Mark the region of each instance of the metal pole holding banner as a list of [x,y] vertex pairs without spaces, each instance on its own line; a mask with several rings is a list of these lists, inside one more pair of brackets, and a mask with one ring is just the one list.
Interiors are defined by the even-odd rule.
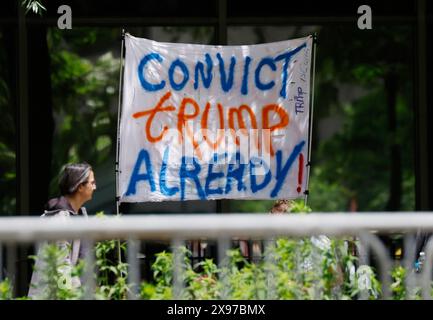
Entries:
[[312,137],[313,119],[314,103],[314,99],[315,77],[315,72],[316,50],[316,46],[318,42],[317,39],[317,32],[312,35],[313,39],[312,54],[312,65],[310,71],[310,75],[312,79],[311,83],[310,92],[310,102],[311,108],[309,114],[309,125],[308,148],[308,153],[307,157],[306,170],[307,174],[306,189],[304,192],[304,204],[307,205],[307,203],[309,192],[309,181],[311,165],[311,159]]
[[123,93],[123,74],[124,70],[123,66],[124,62],[125,46],[125,29],[122,29],[121,40],[122,38],[121,45],[120,65],[119,82],[119,90],[118,109],[117,136],[115,168],[116,182],[116,214],[118,215],[120,214],[119,209],[119,202],[120,198],[119,191],[119,160],[120,138],[120,124],[122,107]]
[[[125,29],[122,29],[121,38],[121,50],[120,61],[119,84],[119,88],[118,111],[117,134],[116,154],[115,167],[116,192],[116,215],[120,217],[120,212],[119,208],[120,206],[119,183],[119,160],[120,138],[120,124],[122,107],[123,97],[123,83],[124,69],[123,64],[124,66],[125,44]],[[121,255],[120,240],[118,240],[118,258],[119,264],[121,261]]]

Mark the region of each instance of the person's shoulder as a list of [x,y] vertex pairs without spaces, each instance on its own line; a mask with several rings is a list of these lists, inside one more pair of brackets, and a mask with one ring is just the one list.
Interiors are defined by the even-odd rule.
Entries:
[[67,216],[73,215],[75,214],[71,206],[65,196],[61,196],[59,197],[50,199],[45,206],[45,210],[43,215],[42,216],[44,217],[63,216]]

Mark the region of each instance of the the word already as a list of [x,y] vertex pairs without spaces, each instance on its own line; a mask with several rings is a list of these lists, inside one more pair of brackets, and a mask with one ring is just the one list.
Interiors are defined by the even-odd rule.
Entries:
[[[190,76],[192,73],[187,64],[179,57],[169,62],[169,67],[163,67],[162,64],[167,63],[163,55],[157,52],[151,52],[143,57],[140,61],[137,70],[140,83],[144,90],[151,92],[162,90],[167,87],[167,78],[172,90],[179,91],[183,89],[190,80]],[[238,62],[235,56],[231,56],[229,65],[218,52],[213,58],[208,52],[204,56],[204,61],[196,61],[194,65],[194,81],[193,85],[195,90],[199,89],[200,81],[205,89],[211,86],[214,77],[220,80],[222,92],[227,93],[233,88],[235,79],[241,79],[240,92],[243,95],[248,95],[248,90],[249,76],[252,62],[252,58],[248,56],[243,57],[243,65],[241,77],[235,75],[236,65]],[[272,72],[276,72],[278,63],[282,64],[280,69],[281,75],[276,75],[276,77],[281,77],[282,81],[279,95],[285,99],[287,96],[286,88],[289,77],[289,71],[290,61],[293,56],[306,47],[306,42],[296,48],[285,52],[274,57],[262,57],[255,66],[254,75],[254,83],[256,88],[262,91],[270,90],[275,87],[275,80],[270,80],[264,81],[261,76],[264,68],[269,68]],[[146,77],[148,65],[154,65],[161,64],[158,70],[169,70],[158,83],[151,83]],[[219,73],[213,73],[214,59],[218,60],[218,67]]]
[[[173,166],[169,160],[169,146],[165,149],[162,164],[152,164],[149,152],[145,149],[141,149],[138,154],[129,181],[125,196],[133,196],[137,194],[137,189],[146,184],[151,193],[157,192],[165,196],[183,200],[194,197],[201,200],[216,198],[233,193],[242,198],[242,194],[253,194],[261,190],[268,191],[271,198],[277,198],[279,193],[294,162],[301,154],[306,141],[300,141],[290,152],[287,158],[283,158],[284,154],[281,150],[277,150],[273,165],[267,164],[259,158],[251,158],[248,164],[242,164],[239,153],[233,154],[225,154],[226,157],[233,157],[237,161],[230,161],[230,165],[219,166],[212,163],[205,165],[199,165],[199,159],[182,156],[181,166]],[[274,167],[274,173],[270,168]]]
[[[172,132],[168,125],[164,125],[156,116],[160,113],[170,113],[174,112],[177,119],[177,131],[179,134],[179,144],[185,143],[185,138],[188,138],[195,151],[201,159],[200,145],[199,141],[205,141],[213,150],[217,150],[218,145],[224,141],[223,136],[220,136],[213,141],[209,134],[208,125],[208,120],[211,104],[208,102],[203,110],[192,97],[184,97],[177,108],[170,103],[171,92],[169,91],[161,97],[159,101],[153,108],[137,112],[132,115],[136,119],[147,116],[145,127],[145,134],[146,138],[149,142],[154,143],[167,139],[167,135]],[[289,115],[285,109],[281,106],[273,103],[262,106],[261,114],[257,116],[252,108],[245,104],[235,107],[226,108],[226,112],[221,104],[217,103],[217,107],[219,116],[219,125],[221,130],[227,129],[232,135],[236,145],[240,146],[240,140],[238,136],[239,130],[248,134],[248,129],[258,129],[258,117],[262,119],[262,129],[272,134],[273,131],[286,128],[289,124]],[[202,110],[200,129],[195,134],[188,123],[196,120]],[[265,145],[261,147],[273,157],[275,154],[271,139],[264,139]],[[152,129],[154,120],[157,128],[161,128],[157,134]],[[201,137],[197,137],[197,133],[204,135]]]

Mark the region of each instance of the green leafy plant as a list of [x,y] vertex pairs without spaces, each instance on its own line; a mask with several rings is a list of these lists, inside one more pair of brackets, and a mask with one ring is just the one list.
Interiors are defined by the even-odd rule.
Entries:
[[[272,254],[275,262],[265,261],[254,263],[247,261],[242,255],[239,249],[232,249],[227,252],[227,263],[225,267],[220,268],[210,259],[206,259],[192,267],[188,255],[184,261],[182,277],[185,291],[182,297],[189,299],[264,299],[271,297],[278,299],[351,299],[362,293],[367,294],[368,299],[377,299],[380,295],[380,285],[373,270],[368,266],[362,266],[361,270],[369,270],[362,273],[351,272],[356,258],[346,253],[344,241],[340,240],[329,240],[329,247],[315,247],[318,240],[304,239],[285,239],[281,238],[276,241],[274,250],[268,249],[266,254]],[[172,253],[164,251],[156,255],[156,261],[152,264],[153,276],[153,283],[145,282],[141,283],[140,298],[145,299],[173,299],[173,257]],[[273,294],[269,285],[269,274],[272,274],[275,288]],[[367,275],[369,281],[361,283]],[[183,247],[183,252],[190,253],[187,249]]]
[[117,240],[107,240],[105,241],[96,242],[95,248],[97,272],[97,291],[96,295],[97,299],[104,299],[117,300],[126,299],[129,289],[127,281],[127,270],[128,264],[118,259],[116,254],[119,244],[121,252],[125,252],[126,248],[126,242],[121,243]]
[[155,262],[152,264],[151,268],[153,272],[153,276],[154,284],[145,282],[141,283],[140,288],[140,297],[151,300],[153,299],[166,300],[172,298],[172,284],[173,276],[172,272],[173,268],[173,256],[171,252],[162,251],[164,252],[157,253]]
[[0,283],[0,300],[8,300],[12,299],[12,286],[10,280],[7,278],[1,282]]
[[[86,266],[84,260],[79,260],[76,266],[71,267],[65,262],[70,248],[61,247],[57,244],[44,245],[38,255],[31,258],[41,260],[35,266],[35,272],[37,272],[39,279],[33,286],[39,292],[35,299],[52,299],[56,300],[69,299],[80,299],[83,295],[83,286],[79,285],[73,285],[73,280],[81,277]],[[108,240],[106,241],[97,242],[94,249],[96,257],[96,280],[97,284],[95,296],[96,299],[126,299],[129,290],[127,282],[127,264],[114,258],[117,252],[117,240]],[[124,252],[126,248],[126,244],[122,243],[120,249]]]
[[36,14],[42,15],[42,12],[47,10],[46,9],[41,3],[40,0],[23,0],[22,2],[22,6],[26,9],[26,13],[27,13],[31,10],[32,11]]
[[[405,284],[409,279],[407,278],[410,276],[415,276],[408,273],[407,269],[400,265],[396,265],[392,270],[391,274],[393,281],[391,285],[392,298],[395,300],[403,300],[407,299],[412,300],[420,300],[422,297],[421,287],[417,286],[411,287],[409,291],[408,288]],[[415,272],[413,271],[408,271],[411,272]]]
[[[191,299],[197,300],[201,300],[216,299],[221,295],[222,286],[222,282],[218,280],[218,275],[221,271],[212,259],[205,259],[204,261],[197,263],[192,269],[188,263],[188,268],[186,272],[189,277],[187,275],[187,281],[188,285],[187,289],[189,292]],[[195,271],[193,270],[201,269],[201,272]]]
[[391,274],[393,279],[393,282],[391,286],[393,297],[396,300],[402,300],[405,298],[406,294],[406,290],[404,284],[405,279],[406,275],[406,271],[404,267],[400,266],[398,266],[393,269]]
[[70,251],[70,246],[63,242],[59,245],[58,243],[48,243],[43,245],[40,250],[38,256],[31,256],[36,262],[34,270],[38,278],[37,283],[31,285],[37,289],[36,299],[60,300],[71,299],[79,299],[82,295],[82,289],[79,284],[79,278],[81,275],[83,269],[82,264],[72,267],[67,261],[67,257]]
[[[151,266],[153,273],[151,279],[140,284],[138,298],[145,299],[257,299],[309,300],[314,299],[377,299],[382,297],[382,287],[373,268],[367,265],[360,265],[350,248],[357,246],[354,239],[328,238],[322,234],[310,237],[294,238],[281,237],[266,242],[262,260],[252,262],[246,259],[238,248],[230,249],[219,266],[211,259],[205,259],[192,265],[192,253],[184,246],[175,248],[182,259],[179,267],[181,288],[174,288],[174,253],[165,251],[155,254],[155,259]],[[118,240],[98,241],[94,247],[96,258],[96,299],[127,299],[131,291],[128,284],[128,265],[119,259],[126,251],[126,243]],[[38,257],[44,264],[40,283],[42,290],[41,299],[76,299],[82,297],[84,288],[61,285],[64,278],[65,257],[70,249],[57,243],[44,246]],[[421,291],[418,286],[408,293],[405,284],[408,271],[401,266],[396,266],[390,271],[393,281],[390,287],[394,299],[421,299]],[[290,214],[304,214],[312,211],[302,202],[290,202],[287,207]],[[12,299],[10,282],[6,280],[0,283],[0,299]],[[81,262],[70,271],[70,277],[80,277],[83,273],[85,262]],[[97,215],[103,217],[103,212]]]
[[[94,249],[95,250],[97,273],[97,279],[96,298],[98,299],[119,300],[126,299],[129,291],[128,283],[127,279],[128,275],[128,264],[122,261],[122,255],[125,255],[126,251],[126,242],[122,242],[119,240],[106,240],[97,242]],[[103,211],[101,211],[95,215],[102,220],[105,216]]]
[[[227,256],[219,268],[212,259],[207,259],[192,266],[190,260],[191,253],[184,247],[180,249],[184,257],[182,268],[183,272],[182,279],[185,291],[182,296],[187,299],[262,299],[270,298],[275,299],[354,299],[362,296],[371,299],[378,299],[381,294],[381,287],[374,271],[370,266],[362,265],[357,265],[357,258],[350,253],[349,246],[353,240],[341,239],[331,239],[322,235],[312,237],[296,238],[279,238],[269,243],[263,255],[267,258],[254,263],[249,261],[243,257],[239,249],[232,249],[227,251]],[[141,283],[140,297],[144,299],[171,299],[173,290],[173,254],[165,251],[156,255],[156,259],[151,267],[153,271],[153,282],[145,282]],[[303,214],[311,212],[310,208],[300,201],[288,203],[288,211],[295,214]]]

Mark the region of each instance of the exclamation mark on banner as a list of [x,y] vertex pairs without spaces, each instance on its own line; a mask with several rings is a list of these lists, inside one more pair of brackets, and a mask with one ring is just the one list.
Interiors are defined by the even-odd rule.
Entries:
[[303,179],[303,175],[304,161],[304,157],[302,153],[300,153],[299,158],[299,162],[298,179],[298,183],[297,192],[299,193],[301,192],[301,188]]

